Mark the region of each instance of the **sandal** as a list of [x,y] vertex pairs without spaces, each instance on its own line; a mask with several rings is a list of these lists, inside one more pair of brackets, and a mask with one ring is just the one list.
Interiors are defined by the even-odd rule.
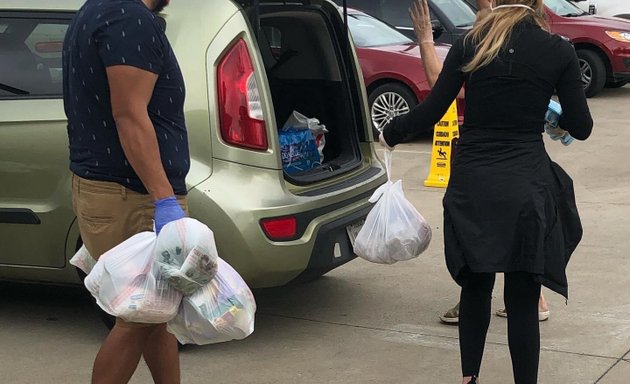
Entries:
[[458,324],[459,320],[459,302],[457,305],[450,309],[445,313],[441,315],[439,315],[440,320],[444,323],[449,324]]
[[[548,310],[546,311],[539,311],[538,313],[538,317],[539,321],[545,321],[549,319],[550,315],[550,311]],[[503,308],[496,311],[495,314],[500,317],[507,318],[507,312],[505,308]]]

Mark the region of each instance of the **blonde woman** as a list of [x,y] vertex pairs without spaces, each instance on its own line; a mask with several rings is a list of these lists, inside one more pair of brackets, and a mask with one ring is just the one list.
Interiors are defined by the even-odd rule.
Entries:
[[[409,11],[412,20],[422,59],[423,68],[430,86],[433,87],[442,69],[442,64],[438,58],[434,43],[429,9],[427,0],[415,0]],[[459,302],[454,306],[438,316],[443,323],[451,325],[456,325],[459,321]],[[481,20],[490,13],[492,4],[490,0],[476,0],[478,12],[477,13],[477,20]],[[549,319],[550,313],[547,303],[542,292],[541,293],[538,304],[539,314],[539,321],[545,321]],[[507,317],[507,311],[503,308],[495,312],[496,316]],[[462,91],[458,94],[458,98],[464,98],[464,92]]]
[[445,253],[447,266],[454,280],[462,287],[460,299],[459,330],[463,383],[477,383],[490,317],[491,295],[497,271],[505,274],[504,300],[508,314],[508,340],[515,384],[532,384],[537,382],[540,341],[538,318],[538,302],[542,284],[568,298],[568,286],[565,270],[570,256],[581,239],[582,229],[576,206],[571,178],[547,155],[542,138],[545,114],[550,97],[556,92],[564,110],[559,124],[578,140],[586,140],[592,131],[592,120],[583,90],[577,57],[571,44],[548,32],[544,17],[543,0],[494,0],[493,7],[468,34],[453,45],[431,94],[408,114],[397,117],[385,127],[379,139],[384,146],[392,148],[411,133],[430,130],[443,115],[463,85],[466,91],[466,109],[450,180],[443,200]]

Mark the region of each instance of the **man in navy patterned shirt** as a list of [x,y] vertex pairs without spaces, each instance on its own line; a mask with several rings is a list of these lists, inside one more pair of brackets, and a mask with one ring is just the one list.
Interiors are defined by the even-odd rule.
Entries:
[[[82,240],[90,254],[97,259],[108,250],[139,232],[155,229],[158,233],[164,224],[186,216],[186,190],[185,179],[190,163],[183,108],[185,94],[183,77],[174,54],[164,32],[164,22],[156,15],[170,0],[87,0],[74,19],[66,35],[63,54],[64,104],[67,117],[70,155],[70,169],[73,173],[73,207],[76,214]],[[132,376],[142,355],[156,383],[180,383],[179,359],[176,340],[166,329],[166,324],[138,324],[118,319],[98,353],[93,368],[92,383],[127,383]]]

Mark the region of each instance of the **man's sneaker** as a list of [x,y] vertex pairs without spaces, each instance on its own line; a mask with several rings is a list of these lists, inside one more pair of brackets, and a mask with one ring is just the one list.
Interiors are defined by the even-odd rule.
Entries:
[[439,316],[440,320],[444,323],[449,324],[458,324],[459,320],[459,303],[457,303],[457,305],[450,309],[445,313],[444,314]]

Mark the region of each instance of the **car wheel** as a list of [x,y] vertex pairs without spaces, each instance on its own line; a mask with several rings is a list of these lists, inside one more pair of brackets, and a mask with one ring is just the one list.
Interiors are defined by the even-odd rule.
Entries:
[[603,89],[606,82],[606,71],[604,63],[601,57],[593,51],[585,49],[579,49],[577,52],[585,93],[587,97],[592,97],[599,93]]
[[388,83],[379,86],[372,91],[369,95],[368,100],[373,129],[376,138],[378,137],[383,127],[396,116],[407,113],[417,104],[416,96],[404,85],[395,83]]

